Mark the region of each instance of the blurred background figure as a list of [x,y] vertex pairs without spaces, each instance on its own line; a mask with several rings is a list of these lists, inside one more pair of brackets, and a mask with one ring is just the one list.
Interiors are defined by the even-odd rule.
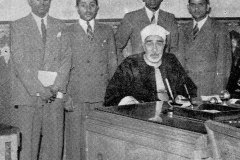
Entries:
[[227,89],[230,93],[232,98],[240,98],[240,33],[233,30],[230,32],[230,36],[232,44],[232,62],[231,71],[227,86]]

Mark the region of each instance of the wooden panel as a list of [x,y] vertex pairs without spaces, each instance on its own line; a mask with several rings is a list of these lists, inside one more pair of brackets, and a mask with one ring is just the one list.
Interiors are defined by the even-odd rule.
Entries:
[[108,160],[126,160],[125,155],[125,145],[124,141],[119,140],[114,138],[107,137],[100,134],[97,134],[93,132],[87,132],[86,134],[87,144],[86,142],[87,150],[87,154],[88,160]]
[[210,120],[205,123],[205,124],[209,136],[211,148],[212,148],[213,156],[214,159],[231,160],[240,160],[240,149],[239,151],[240,145],[240,129],[224,124],[217,122],[215,122]]
[[126,154],[127,160],[176,160],[185,160],[189,159],[178,155],[170,154],[166,152],[157,150],[149,147],[145,147],[140,145],[137,145],[133,143],[127,143],[126,148]]
[[[160,124],[143,121],[131,118],[98,111],[92,111],[87,117],[85,124],[86,135],[87,151],[88,158],[91,159],[97,156],[98,152],[102,153],[103,157],[110,156],[108,157],[115,156],[125,157],[125,160],[145,159],[154,160],[156,159],[161,160],[183,159],[184,160],[193,158],[193,154],[195,150],[199,148],[199,143],[201,146],[205,146],[206,141],[202,142],[202,134],[197,133],[162,125]],[[104,150],[109,150],[105,152]]]

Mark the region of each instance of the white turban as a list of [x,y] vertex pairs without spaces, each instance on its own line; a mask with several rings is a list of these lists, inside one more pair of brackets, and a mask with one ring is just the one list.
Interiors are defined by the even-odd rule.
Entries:
[[165,42],[166,38],[166,37],[170,32],[167,31],[167,30],[160,26],[155,24],[151,24],[142,29],[141,34],[141,38],[143,43],[145,40],[145,38],[151,35],[157,35],[163,38]]

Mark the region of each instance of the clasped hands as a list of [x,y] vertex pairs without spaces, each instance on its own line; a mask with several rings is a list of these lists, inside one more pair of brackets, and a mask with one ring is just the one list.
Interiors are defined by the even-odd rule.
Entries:
[[44,91],[45,92],[40,93],[40,95],[41,99],[47,103],[52,103],[54,100],[55,102],[55,100],[57,96],[58,89],[53,87],[54,86],[50,86],[48,87],[43,87],[45,88]]

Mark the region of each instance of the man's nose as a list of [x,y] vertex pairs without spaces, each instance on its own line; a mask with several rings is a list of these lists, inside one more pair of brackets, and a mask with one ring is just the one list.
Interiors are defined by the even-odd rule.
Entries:
[[157,51],[157,47],[154,43],[153,50],[155,53]]

